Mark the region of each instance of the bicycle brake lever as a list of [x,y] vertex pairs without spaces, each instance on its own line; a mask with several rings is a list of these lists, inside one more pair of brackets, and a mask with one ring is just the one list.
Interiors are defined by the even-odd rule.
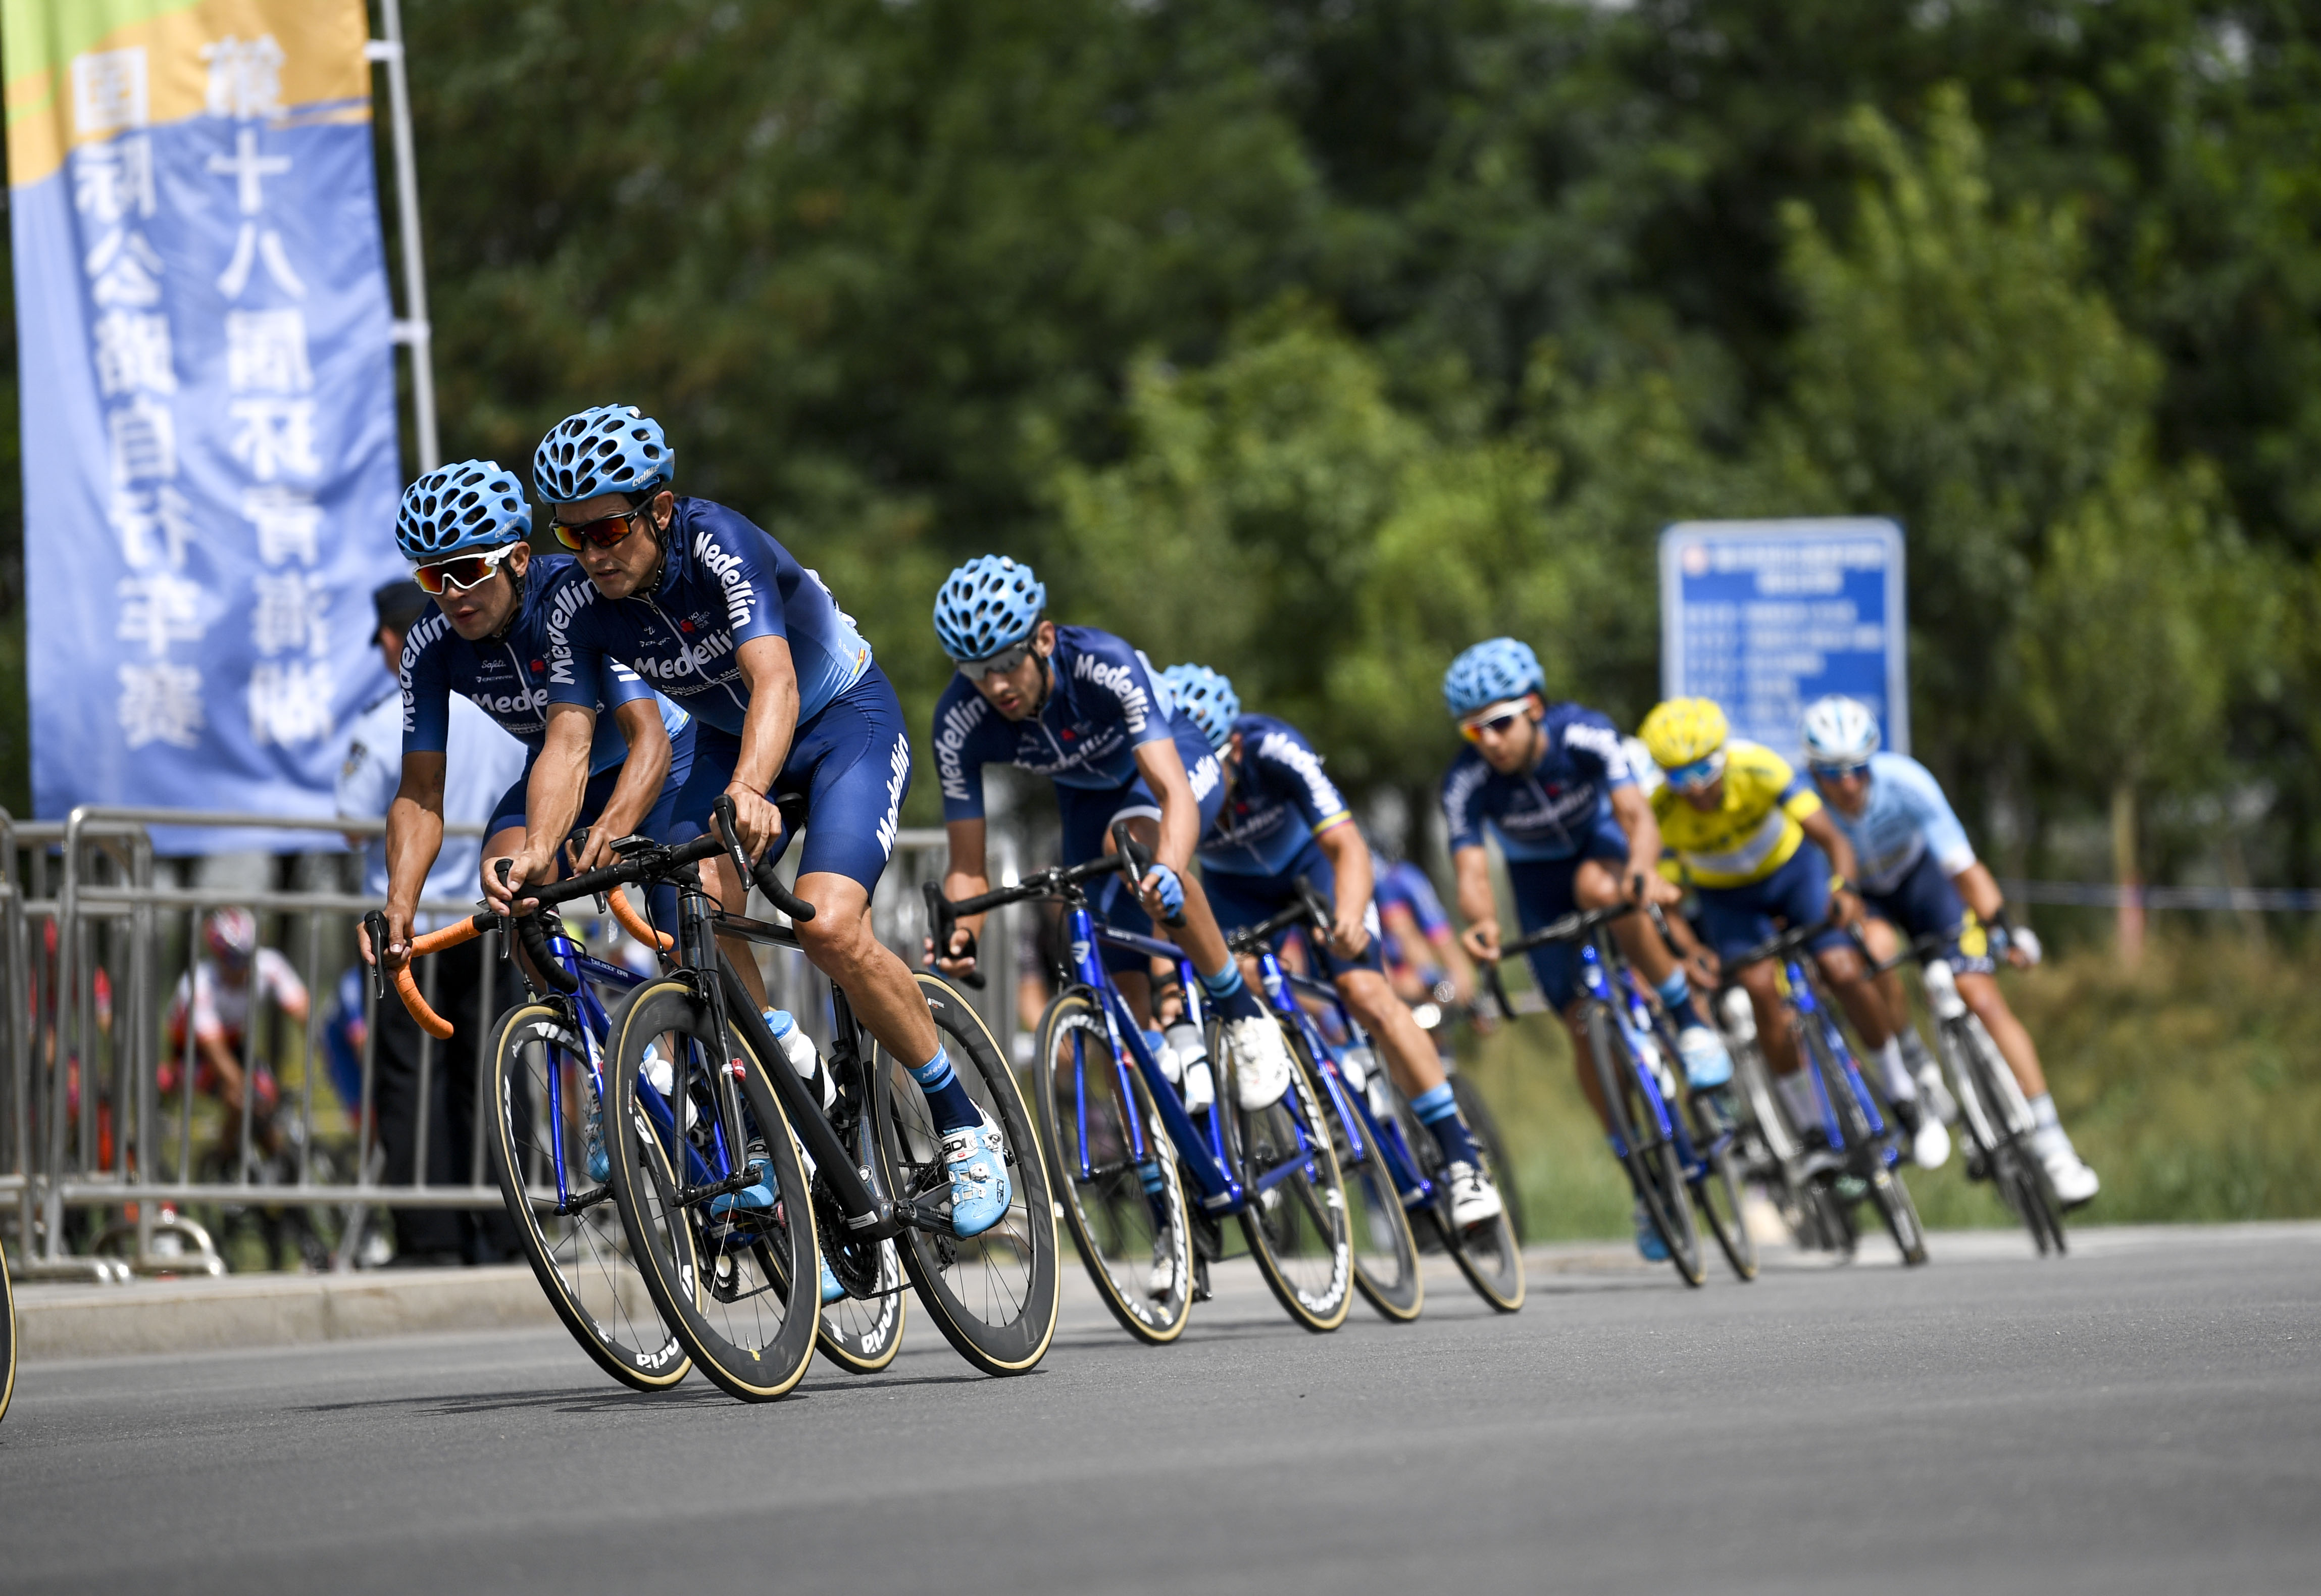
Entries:
[[382,911],[373,910],[365,915],[362,921],[363,931],[371,953],[370,972],[375,999],[378,1004],[385,1005],[388,997],[388,981],[384,959],[387,940],[386,917]]
[[[1114,822],[1112,835],[1119,856],[1126,866],[1132,892],[1141,894],[1142,881],[1152,867],[1153,861],[1136,842],[1125,820]],[[1165,923],[1172,927],[1181,927],[1185,923],[1182,914],[1164,917]]]

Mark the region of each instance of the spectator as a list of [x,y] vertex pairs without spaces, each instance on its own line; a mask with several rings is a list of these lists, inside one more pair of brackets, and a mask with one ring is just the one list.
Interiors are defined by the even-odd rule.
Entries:
[[[395,999],[378,1008],[373,1109],[388,1186],[413,1182],[417,1148],[422,1048],[431,1047],[426,1183],[467,1185],[472,1176],[478,1053],[483,1029],[513,999],[500,960],[486,965],[478,941],[434,955],[435,1008],[456,1026],[449,1041],[432,1044]],[[451,703],[444,806],[446,823],[480,826],[488,822],[495,801],[523,772],[526,751],[473,704],[455,697]],[[408,1266],[495,1262],[515,1255],[516,1237],[504,1210],[393,1209],[397,1263]],[[337,812],[343,817],[384,818],[400,781],[403,703],[399,689],[388,691],[355,721],[337,786]],[[377,643],[390,672],[399,675],[405,634],[430,604],[415,583],[398,579],[376,590]],[[471,900],[480,897],[480,838],[448,836],[424,889],[428,899]],[[370,838],[365,849],[364,896],[384,902],[388,883],[383,839]]]
[[190,1027],[196,1091],[218,1097],[228,1111],[220,1132],[220,1154],[227,1162],[237,1157],[245,1096],[249,1096],[255,1151],[270,1156],[281,1150],[274,1117],[280,1095],[269,1060],[255,1059],[254,1078],[246,1081],[243,1063],[258,998],[270,999],[293,1022],[305,1022],[310,995],[287,958],[274,949],[259,947],[256,918],[244,907],[224,907],[212,911],[205,919],[202,939],[208,956],[198,955],[174,991],[165,1019],[169,1052],[158,1066],[157,1090],[164,1098],[181,1088],[179,1067],[187,1053]]

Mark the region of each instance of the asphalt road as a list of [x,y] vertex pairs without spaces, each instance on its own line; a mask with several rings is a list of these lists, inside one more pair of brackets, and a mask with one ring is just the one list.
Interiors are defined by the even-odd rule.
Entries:
[[0,1590],[362,1592],[733,1591],[2309,1591],[2321,1585],[2321,1227],[2085,1232],[2069,1262],[2040,1264],[2014,1236],[1940,1236],[1927,1270],[1777,1260],[1759,1282],[1686,1291],[1667,1273],[1565,1253],[1514,1318],[1491,1317],[1449,1276],[1433,1281],[1424,1321],[1391,1328],[1361,1309],[1337,1335],[1293,1330],[1239,1265],[1176,1348],[1132,1346],[1077,1289],[1043,1368],[1015,1382],[977,1378],[918,1323],[895,1366],[877,1379],[819,1370],[785,1403],[743,1408],[697,1380],[657,1399],[614,1389],[556,1333],[398,1339],[276,1352],[31,1366],[0,1435]]

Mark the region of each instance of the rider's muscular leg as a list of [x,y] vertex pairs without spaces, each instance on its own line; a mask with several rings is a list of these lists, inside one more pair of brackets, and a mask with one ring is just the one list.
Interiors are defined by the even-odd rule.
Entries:
[[860,1022],[890,1054],[914,1067],[933,1058],[940,1046],[940,1035],[924,998],[903,959],[877,940],[871,930],[869,892],[851,878],[832,872],[817,872],[799,878],[796,893],[817,911],[813,919],[797,923],[795,928],[806,957],[843,990]]
[[1828,949],[1818,956],[1818,964],[1865,1045],[1874,1053],[1895,1037],[1898,1029],[1882,994],[1868,978],[1867,969],[1852,946]]
[[1749,996],[1755,1017],[1758,1043],[1773,1074],[1780,1077],[1794,1074],[1803,1066],[1797,1043],[1778,990],[1776,965],[1770,961],[1761,961],[1740,968],[1734,976]]
[[[725,857],[717,854],[701,862],[705,885],[723,910],[734,915],[745,913],[748,888]],[[718,945],[734,967],[752,1002],[761,1009],[767,1005],[767,994],[753,944],[738,937],[719,937]]]
[[1397,997],[1384,974],[1362,968],[1340,973],[1334,985],[1359,1024],[1378,1042],[1390,1077],[1406,1096],[1414,1099],[1443,1084],[1445,1079],[1433,1043],[1417,1023],[1410,1009]]
[[2048,1088],[2033,1040],[2007,1003],[1994,979],[1990,975],[1961,973],[1955,977],[1959,995],[1982,1024],[2011,1069],[2026,1099],[2034,1099],[2046,1094]]
[[[1886,1010],[1890,1034],[1898,1035],[1907,1031],[1910,1024],[1908,1003],[1898,969],[1886,970],[1876,977],[1876,986]],[[1866,917],[1863,926],[1864,935],[1874,959],[1881,965],[1893,959],[1900,945],[1898,933],[1883,920]]]

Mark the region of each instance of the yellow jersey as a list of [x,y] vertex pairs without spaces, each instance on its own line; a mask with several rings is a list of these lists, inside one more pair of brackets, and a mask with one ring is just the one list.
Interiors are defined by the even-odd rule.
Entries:
[[1666,784],[1651,799],[1665,847],[1674,853],[1695,885],[1712,889],[1741,887],[1765,880],[1790,860],[1805,837],[1800,821],[1823,808],[1819,797],[1776,752],[1753,742],[1736,739],[1727,742],[1720,806],[1704,813]]

